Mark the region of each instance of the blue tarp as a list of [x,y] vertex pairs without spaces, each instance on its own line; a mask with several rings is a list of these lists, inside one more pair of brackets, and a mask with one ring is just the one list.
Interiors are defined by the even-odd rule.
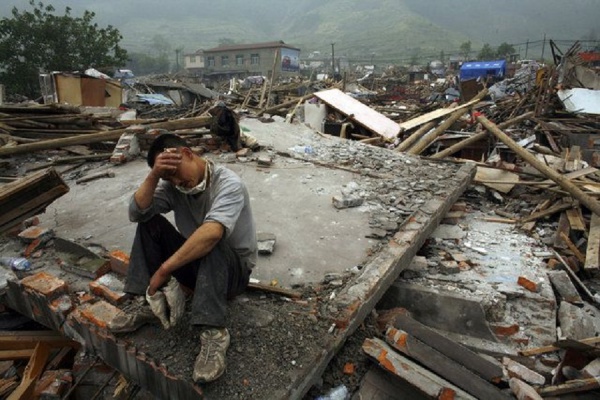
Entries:
[[460,69],[460,79],[462,80],[475,79],[480,77],[484,78],[488,76],[499,78],[504,78],[506,71],[506,60],[496,60],[494,61],[484,61],[464,62]]

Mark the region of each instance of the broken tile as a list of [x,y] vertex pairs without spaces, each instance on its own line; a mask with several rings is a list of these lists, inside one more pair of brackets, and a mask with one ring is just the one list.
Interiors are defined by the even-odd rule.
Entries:
[[112,271],[120,274],[126,276],[129,265],[129,261],[130,259],[129,255],[120,250],[113,250],[109,254],[110,267]]

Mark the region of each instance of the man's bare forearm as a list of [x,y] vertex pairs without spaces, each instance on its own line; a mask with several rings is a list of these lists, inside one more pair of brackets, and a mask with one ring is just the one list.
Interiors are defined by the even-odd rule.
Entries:
[[209,253],[217,244],[222,238],[224,231],[223,226],[217,222],[206,222],[197,229],[171,257],[163,263],[160,269],[166,273],[171,274],[182,266],[192,261],[203,257]]
[[152,204],[153,196],[157,186],[160,179],[151,172],[147,176],[146,178],[135,193],[134,196],[135,201],[138,207],[143,210],[148,208]]

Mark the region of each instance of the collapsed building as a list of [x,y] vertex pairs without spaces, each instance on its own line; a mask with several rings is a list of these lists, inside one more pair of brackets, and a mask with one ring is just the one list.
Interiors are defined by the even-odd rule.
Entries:
[[[4,390],[16,396],[95,397],[145,392],[157,398],[310,398],[342,385],[357,395],[379,398],[406,396],[413,398],[541,398],[577,394],[594,398],[598,390],[598,290],[600,206],[596,199],[600,178],[593,136],[598,124],[595,102],[597,76],[571,48],[528,87],[506,91],[515,81],[505,82],[502,96],[489,97],[488,89],[479,87],[468,100],[428,104],[417,102],[419,87],[412,87],[406,102],[399,101],[408,91],[360,96],[371,90],[357,84],[352,91],[335,82],[317,84],[263,82],[259,88],[235,88],[222,99],[239,113],[245,148],[234,153],[223,138],[211,132],[210,98],[159,110],[170,113],[168,119],[114,119],[111,115],[59,105],[2,107],[2,166],[7,183],[0,188],[2,207],[2,256],[26,256],[33,264],[26,270],[3,269],[1,304],[48,329],[1,334],[10,361],[5,372],[25,359],[26,371],[3,376]],[[261,254],[249,292],[231,305],[232,345],[227,357],[231,366],[221,380],[209,385],[195,385],[190,376],[199,343],[196,332],[184,326],[168,331],[151,324],[132,334],[114,335],[105,328],[129,299],[122,286],[134,227],[125,221],[125,203],[146,171],[141,157],[156,134],[167,130],[187,137],[195,151],[229,166],[247,181],[257,221]],[[155,83],[165,96],[188,85]],[[282,101],[270,101],[276,92]]]

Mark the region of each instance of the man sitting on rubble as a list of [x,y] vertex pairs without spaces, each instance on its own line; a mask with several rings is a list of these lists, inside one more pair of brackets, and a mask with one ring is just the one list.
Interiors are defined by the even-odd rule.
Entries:
[[[147,158],[151,170],[130,200],[129,213],[131,221],[138,223],[131,254],[125,289],[128,294],[145,295],[146,305],[143,296],[138,296],[129,309],[118,314],[108,326],[114,333],[134,331],[144,324],[159,319],[165,328],[173,327],[183,317],[185,300],[180,284],[193,290],[190,323],[201,328],[200,338],[201,348],[194,366],[193,379],[197,382],[210,382],[220,377],[225,370],[225,354],[231,339],[225,325],[227,300],[246,290],[251,271],[256,262],[257,247],[255,227],[246,186],[236,174],[223,166],[218,166],[192,152],[185,140],[174,134],[166,133],[158,136],[151,145]],[[161,215],[172,210],[178,230]]]

